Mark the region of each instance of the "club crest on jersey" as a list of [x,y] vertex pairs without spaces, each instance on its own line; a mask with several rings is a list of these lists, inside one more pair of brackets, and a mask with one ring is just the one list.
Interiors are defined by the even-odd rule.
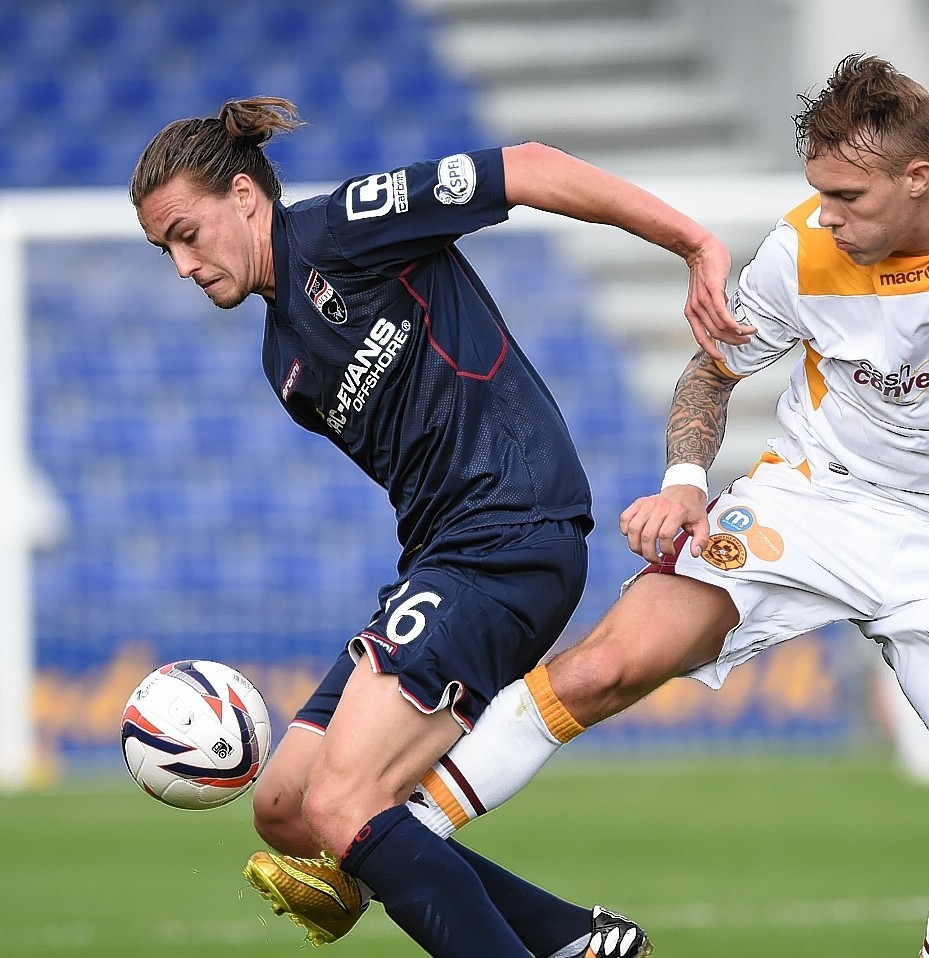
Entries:
[[707,544],[700,556],[711,565],[720,570],[731,570],[740,568],[744,566],[747,558],[747,553],[745,547],[735,536],[725,533],[711,535]]
[[474,195],[476,184],[476,170],[473,160],[466,154],[458,154],[446,157],[439,161],[437,172],[438,182],[433,192],[439,202],[446,205],[452,204],[463,205],[469,202]]
[[314,267],[310,273],[305,288],[305,292],[324,319],[334,324],[344,324],[348,318],[346,306],[341,296]]

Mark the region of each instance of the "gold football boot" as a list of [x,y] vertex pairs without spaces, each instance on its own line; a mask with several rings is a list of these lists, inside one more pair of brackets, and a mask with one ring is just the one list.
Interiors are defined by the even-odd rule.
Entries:
[[306,930],[307,941],[316,948],[342,937],[354,926],[367,906],[362,899],[355,879],[341,870],[336,859],[325,851],[319,859],[306,859],[278,854],[268,851],[258,851],[251,856],[244,869],[244,876],[258,893],[270,902],[273,911],[279,915],[287,914],[297,924]]

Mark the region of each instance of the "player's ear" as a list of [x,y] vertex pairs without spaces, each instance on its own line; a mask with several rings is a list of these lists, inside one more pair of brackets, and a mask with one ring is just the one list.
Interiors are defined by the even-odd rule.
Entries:
[[244,173],[234,175],[231,186],[231,192],[239,209],[246,214],[253,212],[257,203],[257,188],[251,177]]
[[929,160],[923,159],[914,159],[908,164],[906,174],[909,179],[911,196],[915,198],[925,196],[929,191]]

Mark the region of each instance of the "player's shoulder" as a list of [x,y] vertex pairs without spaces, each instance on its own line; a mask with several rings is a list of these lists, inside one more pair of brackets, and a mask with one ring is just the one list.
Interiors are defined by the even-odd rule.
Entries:
[[280,207],[289,224],[304,222],[324,212],[326,205],[331,198],[331,194],[320,194],[295,200],[286,205],[282,203]]
[[286,206],[280,206],[289,249],[294,257],[311,266],[329,266],[334,262],[341,263],[343,258],[333,239],[330,227],[329,207],[333,196],[328,193],[297,200]]
[[282,201],[276,204],[278,221],[293,241],[299,241],[320,231],[325,228],[326,218],[326,207],[330,198],[329,194],[321,194],[295,200],[286,204]]

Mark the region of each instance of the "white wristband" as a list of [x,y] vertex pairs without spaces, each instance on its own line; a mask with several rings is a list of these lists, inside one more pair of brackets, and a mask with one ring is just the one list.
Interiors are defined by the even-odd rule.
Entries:
[[698,487],[706,494],[708,493],[707,475],[706,470],[696,464],[682,463],[669,466],[664,475],[661,486],[661,490],[672,485],[690,485]]

